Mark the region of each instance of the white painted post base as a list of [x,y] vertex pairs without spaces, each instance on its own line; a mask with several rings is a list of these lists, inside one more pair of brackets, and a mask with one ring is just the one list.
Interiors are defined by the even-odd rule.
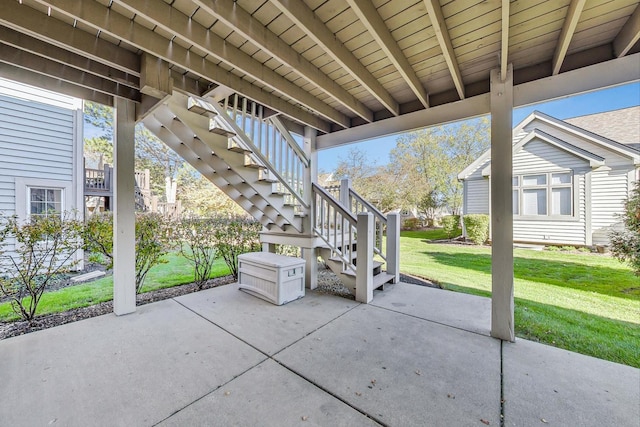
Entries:
[[400,263],[400,213],[391,213],[387,215],[387,237],[386,235],[387,274],[390,274],[394,275],[393,283],[399,283]]
[[302,251],[303,258],[305,259],[305,284],[306,288],[312,290],[317,288],[318,282],[318,248],[303,248]]
[[276,245],[273,243],[262,243],[262,251],[265,252],[276,253]]
[[357,242],[356,261],[357,265],[356,280],[356,301],[366,303],[372,302],[373,296],[373,275],[374,221],[372,213],[363,212],[358,214],[357,219]]

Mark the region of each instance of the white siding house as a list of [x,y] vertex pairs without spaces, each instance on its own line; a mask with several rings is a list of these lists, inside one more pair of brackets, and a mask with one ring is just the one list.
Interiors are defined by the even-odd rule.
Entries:
[[[634,148],[639,141],[632,140],[621,143],[596,134],[565,121],[559,120],[539,112],[534,112],[513,130],[513,183],[514,241],[549,244],[590,245],[607,245],[609,231],[621,224],[619,214],[623,212],[623,204],[637,178],[637,173],[640,162],[640,151]],[[487,151],[457,176],[463,182],[464,192],[463,214],[479,213],[490,214],[490,197],[491,153]],[[627,121],[626,126],[640,127],[640,116],[636,116],[634,121]],[[622,110],[624,117],[628,120],[627,110]],[[580,118],[582,124],[590,122],[585,118]]]
[[20,220],[26,220],[33,215],[45,215],[51,211],[62,212],[77,210],[80,217],[84,212],[82,146],[83,132],[82,101],[73,98],[7,80],[0,79],[0,214],[4,216],[17,215]]

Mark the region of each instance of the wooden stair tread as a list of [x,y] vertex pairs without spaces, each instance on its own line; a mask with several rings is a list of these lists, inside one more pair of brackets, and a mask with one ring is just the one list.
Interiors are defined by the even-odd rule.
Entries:
[[236,133],[233,132],[215,125],[213,125],[209,127],[209,132],[212,133],[224,136],[231,138],[236,136]]

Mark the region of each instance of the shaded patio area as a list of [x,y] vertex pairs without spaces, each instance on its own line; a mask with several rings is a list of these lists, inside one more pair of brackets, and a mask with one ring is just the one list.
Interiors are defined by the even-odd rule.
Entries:
[[321,425],[325,426],[384,425],[400,426],[415,425],[500,425],[504,415],[504,425],[602,425],[637,426],[640,418],[640,370],[520,339],[512,344],[489,337],[490,299],[401,283],[375,295],[373,303],[368,305],[308,290],[305,298],[278,307],[242,292],[233,284],[139,307],[134,314],[118,317],[112,314],[0,341],[0,424],[16,426],[51,425],[167,426],[204,425]]

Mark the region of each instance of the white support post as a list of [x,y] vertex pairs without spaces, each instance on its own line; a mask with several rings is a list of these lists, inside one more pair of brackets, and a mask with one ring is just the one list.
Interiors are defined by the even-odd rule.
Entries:
[[374,219],[372,214],[367,212],[362,212],[357,215],[357,238],[356,261],[356,300],[365,303],[369,303],[373,298],[373,270],[374,236]]
[[394,275],[393,283],[399,283],[400,257],[400,213],[391,213],[387,215],[387,236],[386,245],[387,267],[387,274],[390,274]]
[[[305,154],[309,160],[309,167],[305,168],[304,176],[303,189],[302,193],[305,200],[310,206],[303,223],[303,229],[305,233],[311,234],[315,220],[315,206],[311,189],[313,183],[317,182],[318,169],[317,168],[316,130],[307,126],[304,131],[303,148]],[[318,257],[319,253],[317,248],[303,248],[302,253],[305,263],[305,281],[307,289],[315,289],[317,286],[318,270]]]
[[513,220],[512,193],[512,121],[513,99],[513,82],[512,65],[509,64],[506,76],[501,76],[498,68],[491,71],[491,192],[492,267],[492,303],[491,336],[509,341],[515,341],[514,324]]
[[263,242],[262,245],[262,252],[276,253],[276,245],[273,243],[267,243]]
[[134,147],[135,112],[135,103],[121,98],[115,98],[114,104],[115,108],[114,155],[114,241],[113,248],[114,252],[113,293],[113,310],[116,315],[122,315],[134,312],[136,308],[135,267],[135,207],[134,190],[135,186]]
[[347,211],[352,212],[352,207],[350,204],[349,189],[351,186],[351,180],[347,178],[341,180],[340,184],[339,197],[340,202]]

